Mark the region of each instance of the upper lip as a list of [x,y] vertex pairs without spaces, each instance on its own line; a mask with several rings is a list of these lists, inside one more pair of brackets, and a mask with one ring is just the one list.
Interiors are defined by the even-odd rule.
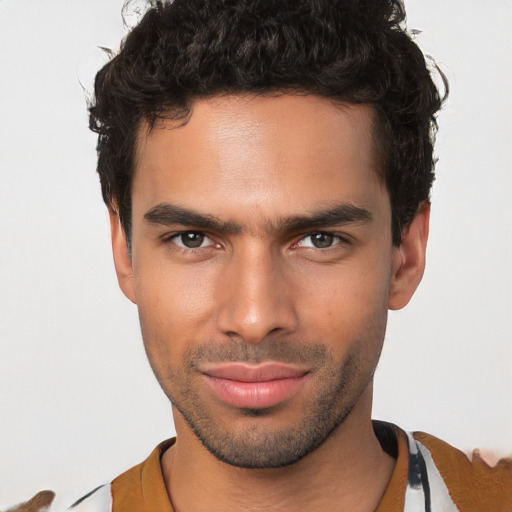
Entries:
[[253,364],[237,362],[230,362],[228,363],[210,363],[205,365],[201,368],[201,372],[206,375],[212,377],[242,382],[262,382],[275,380],[301,377],[308,373],[306,369],[292,365],[274,362],[269,362],[258,364]]

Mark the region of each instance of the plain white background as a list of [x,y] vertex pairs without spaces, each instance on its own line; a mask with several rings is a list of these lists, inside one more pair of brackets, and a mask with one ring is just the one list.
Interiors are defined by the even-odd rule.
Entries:
[[[88,132],[85,99],[96,71],[107,59],[98,46],[116,49],[124,31],[121,19],[122,0],[0,0],[0,508],[26,498],[45,487],[58,491],[57,506],[62,507],[146,457],[158,442],[174,434],[170,407],[153,378],[142,347],[136,310],[118,291],[112,262],[106,212],[95,172],[95,136]],[[410,28],[423,30],[417,41],[427,53],[433,54],[451,82],[451,98],[440,118],[438,178],[434,186],[428,269],[417,295],[404,311],[391,314],[386,343],[376,378],[375,416],[395,422],[407,429],[428,431],[465,450],[477,446],[507,454],[512,453],[511,319],[512,313],[512,102],[509,95],[512,88],[512,3],[508,0],[406,0]]]

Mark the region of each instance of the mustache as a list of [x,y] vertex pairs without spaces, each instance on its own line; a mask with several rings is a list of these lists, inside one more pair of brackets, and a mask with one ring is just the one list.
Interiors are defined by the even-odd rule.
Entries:
[[294,340],[270,339],[259,343],[249,344],[239,340],[233,340],[223,343],[205,343],[187,350],[184,358],[186,367],[194,369],[203,363],[241,362],[251,364],[258,364],[269,360],[279,362],[293,364],[307,363],[308,365],[321,366],[327,359],[331,359],[330,353],[325,345],[321,344]]

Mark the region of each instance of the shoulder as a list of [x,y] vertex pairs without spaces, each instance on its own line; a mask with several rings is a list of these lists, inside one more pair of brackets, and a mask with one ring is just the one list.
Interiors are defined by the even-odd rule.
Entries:
[[175,439],[170,439],[159,444],[151,453],[147,459],[118,476],[108,484],[98,487],[81,498],[69,508],[69,512],[139,512],[143,510],[157,510],[161,512],[171,509],[169,505],[168,496],[161,468],[160,461],[162,454],[174,443]]
[[95,489],[84,496],[74,503],[68,510],[72,512],[111,512],[112,508],[112,501],[111,484],[106,484]]
[[496,512],[510,512],[512,508],[512,458],[501,459],[496,465],[491,466],[484,461],[477,450],[470,457],[447,443],[431,435],[421,432],[415,432],[413,436],[427,463],[435,466],[445,484],[451,498],[460,510],[470,512],[489,510]]

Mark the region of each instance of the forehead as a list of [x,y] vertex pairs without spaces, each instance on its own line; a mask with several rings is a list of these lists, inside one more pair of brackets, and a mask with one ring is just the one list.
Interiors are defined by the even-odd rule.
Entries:
[[144,125],[139,134],[135,172],[132,188],[134,215],[138,203],[148,209],[161,202],[171,202],[190,207],[201,203],[209,209],[232,207],[234,213],[240,208],[254,211],[269,208],[277,215],[285,215],[294,204],[305,209],[317,207],[319,202],[326,204],[342,201],[372,203],[375,194],[386,194],[378,177],[373,138],[374,114],[372,108],[365,105],[337,104],[325,98],[284,94],[279,96],[235,95],[214,97],[195,101],[185,122],[166,121],[156,125],[150,130]]

